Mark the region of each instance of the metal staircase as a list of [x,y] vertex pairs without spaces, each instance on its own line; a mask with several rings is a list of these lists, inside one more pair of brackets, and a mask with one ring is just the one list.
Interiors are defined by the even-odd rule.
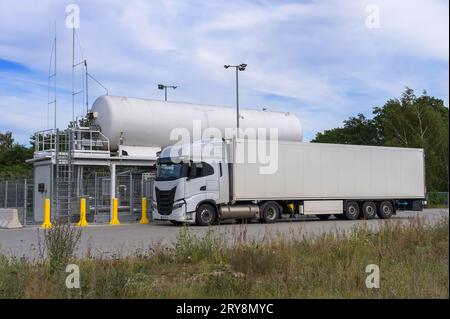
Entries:
[[64,131],[56,131],[55,160],[55,176],[54,180],[55,184],[54,188],[55,192],[54,196],[55,200],[54,206],[55,208],[55,212],[54,216],[61,222],[69,222],[72,214],[72,201],[73,175],[74,169],[72,160],[73,158],[73,133],[70,128]]

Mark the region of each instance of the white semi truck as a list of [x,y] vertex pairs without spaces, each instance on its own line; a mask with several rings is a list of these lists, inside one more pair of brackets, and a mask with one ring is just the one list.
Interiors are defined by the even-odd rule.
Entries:
[[[241,139],[207,141],[182,145],[178,144],[164,148],[159,155],[157,162],[157,174],[154,186],[154,201],[153,219],[158,220],[167,220],[177,224],[186,224],[208,225],[217,223],[223,220],[234,219],[241,221],[252,220],[269,223],[282,219],[313,215],[324,220],[334,215],[338,218],[353,220],[359,218],[371,219],[378,217],[386,220],[395,214],[401,204],[412,210],[421,210],[425,195],[424,149],[308,143],[288,141],[280,141],[274,146],[267,142],[265,151],[273,152],[269,162],[261,160],[250,154],[262,146],[257,140]],[[197,151],[197,155],[194,159],[191,155]],[[206,148],[210,151],[198,151]]]

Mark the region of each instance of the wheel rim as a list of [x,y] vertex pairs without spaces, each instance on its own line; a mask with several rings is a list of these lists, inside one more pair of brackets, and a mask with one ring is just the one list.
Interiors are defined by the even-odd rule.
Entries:
[[355,206],[353,205],[351,205],[348,209],[348,213],[352,216],[356,216],[357,214],[357,210]]
[[210,223],[212,219],[212,214],[209,210],[205,208],[205,209],[202,210],[200,215],[201,219],[204,223]]
[[372,216],[374,214],[374,210],[372,206],[368,206],[366,209],[367,215]]
[[266,215],[267,219],[272,220],[276,218],[276,211],[274,207],[269,207],[267,210],[267,211]]
[[391,214],[391,210],[389,206],[390,205],[384,205],[383,208],[383,212],[385,215],[389,215]]

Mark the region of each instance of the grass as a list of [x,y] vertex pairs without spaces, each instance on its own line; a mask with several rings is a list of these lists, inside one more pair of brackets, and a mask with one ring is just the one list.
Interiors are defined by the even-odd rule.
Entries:
[[[80,238],[68,227],[46,234],[44,243],[47,253],[32,261],[0,255],[0,298],[449,298],[449,292],[449,227],[447,218],[432,226],[419,219],[413,219],[407,225],[392,221],[385,223],[376,231],[361,227],[346,235],[329,233],[313,239],[304,237],[301,233],[267,236],[262,242],[248,239],[245,226],[235,236],[234,242],[226,244],[223,235],[218,235],[212,227],[203,238],[193,235],[188,228],[182,228],[173,247],[165,247],[158,244],[128,257],[97,258],[92,256],[77,258],[73,254]],[[65,285],[65,265],[68,261],[79,265],[81,277],[81,289],[67,289]],[[365,283],[366,278],[365,267],[369,264],[376,264],[380,267],[381,285],[380,289],[367,289]]]

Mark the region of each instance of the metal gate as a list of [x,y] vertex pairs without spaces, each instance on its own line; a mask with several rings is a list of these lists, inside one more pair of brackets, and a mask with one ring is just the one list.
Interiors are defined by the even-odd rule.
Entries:
[[[149,216],[151,211],[153,178],[151,173],[142,172],[132,169],[125,169],[116,173],[116,196],[118,200],[119,221],[136,221],[140,219],[142,206],[142,197],[146,197],[148,202],[147,204]],[[110,218],[111,200],[110,188],[111,182],[111,177],[109,172],[105,171],[93,171],[84,177],[83,187],[79,197],[86,197],[88,206],[87,213],[88,222],[109,222]]]

